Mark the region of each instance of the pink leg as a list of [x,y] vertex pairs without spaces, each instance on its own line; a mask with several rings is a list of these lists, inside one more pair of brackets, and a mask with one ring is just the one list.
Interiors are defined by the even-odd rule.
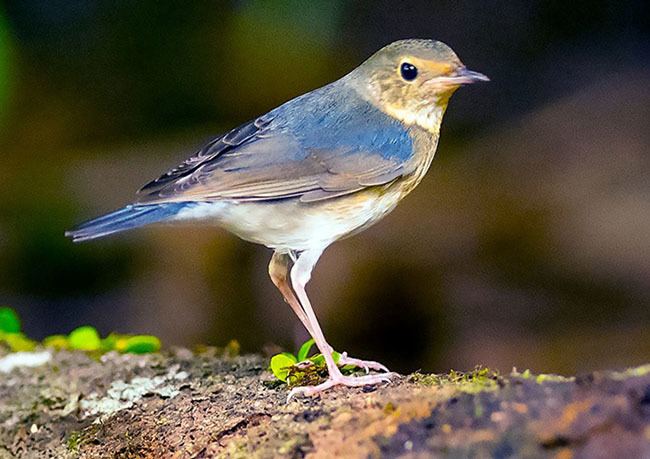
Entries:
[[397,376],[393,373],[386,373],[378,375],[367,375],[359,377],[344,376],[335,363],[331,354],[332,348],[327,342],[323,334],[305,290],[305,286],[310,280],[312,270],[324,249],[313,249],[302,252],[291,270],[291,279],[294,290],[309,323],[310,332],[318,348],[325,359],[329,374],[328,380],[316,386],[297,387],[291,390],[288,399],[298,394],[313,395],[323,391],[336,385],[357,386],[373,385],[383,382],[389,382],[391,377]]
[[274,284],[282,294],[285,300],[291,307],[294,312],[312,337],[314,335],[309,322],[298,300],[292,290],[288,280],[290,269],[290,256],[285,253],[274,252],[269,265],[269,274]]
[[[304,312],[289,283],[289,276],[291,260],[289,254],[284,253],[274,252],[269,265],[269,274],[274,284],[282,294],[285,300],[291,307],[294,312],[308,331],[311,337],[315,334]],[[363,369],[368,373],[370,369],[378,371],[390,372],[383,364],[373,361],[369,361],[348,357],[347,353],[343,352],[337,364],[338,366],[353,365]],[[330,348],[330,353],[334,350]]]

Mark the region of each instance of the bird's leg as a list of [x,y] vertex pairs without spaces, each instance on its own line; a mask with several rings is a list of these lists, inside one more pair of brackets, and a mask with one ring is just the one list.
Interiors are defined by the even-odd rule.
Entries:
[[293,396],[298,394],[313,395],[336,385],[359,386],[371,385],[389,381],[396,374],[388,373],[377,375],[368,375],[357,377],[343,375],[332,358],[332,347],[327,343],[306,293],[305,288],[311,277],[312,270],[324,249],[313,249],[302,252],[295,262],[290,274],[294,291],[301,305],[309,325],[308,329],[325,360],[329,375],[327,381],[315,386],[296,387],[289,392],[289,399]]
[[286,301],[300,320],[312,337],[314,334],[310,324],[304,312],[289,283],[289,277],[291,257],[288,253],[273,252],[269,266],[269,274],[273,283],[281,293]]
[[[291,256],[287,253],[274,252],[269,265],[269,274],[274,284],[282,294],[285,300],[291,307],[311,336],[315,336],[313,330],[304,312],[289,283],[289,277],[291,260]],[[349,365],[353,365],[363,369],[368,373],[370,369],[387,372],[390,372],[385,366],[380,363],[373,361],[369,361],[348,357],[347,353],[343,351],[336,365],[342,366]],[[333,350],[330,346],[330,354]]]

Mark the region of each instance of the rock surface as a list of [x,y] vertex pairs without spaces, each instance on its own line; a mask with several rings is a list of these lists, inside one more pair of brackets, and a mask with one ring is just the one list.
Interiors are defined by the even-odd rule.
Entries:
[[278,384],[266,369],[267,361],[258,356],[224,357],[210,350],[197,354],[181,349],[168,353],[137,356],[113,353],[92,357],[80,352],[54,351],[34,365],[34,355],[7,355],[0,360],[11,358],[12,365],[0,374],[0,457],[109,458],[330,457],[589,457],[650,458],[650,365],[618,372],[603,372],[572,378],[514,372],[502,377],[486,371],[442,376],[415,374],[379,388],[335,389],[315,398],[287,401],[287,386]]

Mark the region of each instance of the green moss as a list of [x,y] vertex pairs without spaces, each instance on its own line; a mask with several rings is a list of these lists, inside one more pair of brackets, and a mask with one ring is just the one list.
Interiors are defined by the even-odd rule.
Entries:
[[308,361],[298,363],[288,368],[287,378],[286,381],[289,387],[304,386],[316,385],[324,381],[328,373],[325,363],[318,364],[307,360]]
[[432,374],[427,374],[416,372],[408,376],[408,381],[414,383],[425,386],[434,386],[442,384],[440,375]]
[[28,338],[22,333],[7,333],[0,330],[0,342],[8,347],[12,352],[31,351],[36,347],[37,343],[34,341]]
[[82,437],[81,432],[77,431],[72,431],[66,440],[66,444],[69,451],[73,452],[77,452],[81,444],[81,441]]
[[546,382],[569,382],[575,379],[572,377],[565,377],[561,375],[551,374],[539,374],[534,380],[539,384]]
[[476,393],[484,391],[495,390],[498,386],[499,372],[478,365],[475,369],[469,372],[461,372],[452,370],[447,374],[438,375],[434,374],[429,374],[415,373],[410,376],[408,381],[427,386],[434,386],[445,387],[452,386],[456,389],[468,393]]
[[521,377],[525,379],[531,379],[533,376],[532,372],[528,369],[527,369],[522,373],[517,373],[515,369],[512,374],[513,376],[517,376]]
[[42,343],[45,347],[49,347],[58,350],[65,349],[69,348],[68,338],[64,335],[52,335],[45,338]]
[[73,453],[78,453],[80,448],[94,439],[101,426],[94,424],[89,426],[82,431],[74,431],[70,432],[65,442],[68,450]]
[[514,369],[510,376],[519,377],[525,379],[533,380],[539,384],[547,382],[571,382],[576,378],[570,377],[566,377],[561,375],[553,374],[540,374],[536,375],[532,373],[529,369],[527,369],[520,373]]
[[623,371],[619,372],[612,372],[611,375],[612,379],[621,380],[625,380],[634,377],[639,377],[644,376],[650,374],[650,364],[646,364],[638,367],[629,368]]

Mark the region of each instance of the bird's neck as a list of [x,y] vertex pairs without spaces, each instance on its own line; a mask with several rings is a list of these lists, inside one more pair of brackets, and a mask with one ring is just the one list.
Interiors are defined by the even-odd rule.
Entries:
[[433,103],[406,109],[388,104],[384,105],[381,109],[390,116],[399,120],[408,127],[415,126],[423,129],[433,136],[438,137],[440,130],[441,122],[447,106],[446,100],[443,105]]

